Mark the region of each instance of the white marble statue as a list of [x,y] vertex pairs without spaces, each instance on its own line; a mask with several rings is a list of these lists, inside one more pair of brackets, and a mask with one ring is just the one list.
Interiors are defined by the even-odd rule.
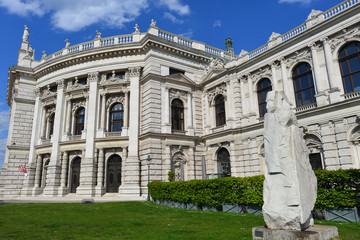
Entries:
[[26,24],[24,27],[24,32],[22,37],[23,41],[23,42],[27,42],[29,37],[29,30]]
[[302,131],[299,129],[296,117],[285,94],[281,91],[272,91],[267,93],[267,113],[265,114],[264,133],[265,156],[266,168],[263,197],[264,199],[263,211],[264,219],[268,228],[273,229],[298,230],[304,230],[313,225],[313,221],[311,213],[315,203],[317,194],[317,180],[309,162],[308,151],[304,141]]

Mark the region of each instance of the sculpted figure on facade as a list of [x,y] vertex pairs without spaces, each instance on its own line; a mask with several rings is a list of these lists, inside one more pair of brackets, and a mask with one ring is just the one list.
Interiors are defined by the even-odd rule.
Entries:
[[135,33],[140,33],[140,30],[138,24],[135,24],[134,30],[135,28]]
[[225,63],[223,59],[221,58],[216,58],[218,59],[211,58],[211,63],[210,61],[209,67],[212,69],[221,69],[225,68]]
[[23,37],[22,35],[23,42],[28,42],[29,34],[29,30],[27,26],[28,25],[23,26],[25,27],[24,30]]
[[264,198],[263,213],[265,221],[269,229],[303,230],[313,225],[313,221],[311,213],[315,203],[317,191],[317,180],[309,162],[308,154],[308,150],[303,139],[303,133],[299,128],[295,114],[284,92],[276,91],[272,91],[267,94],[267,114],[265,114],[264,133],[265,156],[266,168],[264,186]]
[[151,19],[151,25],[149,26],[153,27],[156,27],[156,21],[153,19]]

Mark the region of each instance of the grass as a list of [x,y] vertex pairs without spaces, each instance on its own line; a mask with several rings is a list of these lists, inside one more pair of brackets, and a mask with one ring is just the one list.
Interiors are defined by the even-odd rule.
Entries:
[[[113,203],[78,204],[74,203],[50,204],[8,204],[0,205],[0,239],[158,239],[208,239],[252,239],[251,227],[265,225],[262,216],[243,214],[219,213],[179,209],[159,206],[151,202],[119,202]],[[341,240],[360,240],[360,223],[346,223],[323,221],[317,221],[316,224],[333,225],[338,227]]]

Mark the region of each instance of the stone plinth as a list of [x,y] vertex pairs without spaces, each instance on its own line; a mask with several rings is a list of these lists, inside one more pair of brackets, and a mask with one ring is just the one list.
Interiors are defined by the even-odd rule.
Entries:
[[313,225],[313,226],[304,231],[290,230],[283,230],[269,229],[263,226],[259,227],[253,227],[252,232],[253,240],[263,240],[261,239],[268,240],[329,240],[339,236],[337,227],[333,226]]

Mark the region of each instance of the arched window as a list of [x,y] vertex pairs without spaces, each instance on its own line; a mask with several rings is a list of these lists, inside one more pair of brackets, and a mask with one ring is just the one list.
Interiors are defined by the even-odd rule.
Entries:
[[360,90],[360,42],[351,42],[343,47],[340,51],[339,54],[339,62],[341,70],[341,74],[342,76],[345,93],[348,93]]
[[316,102],[315,95],[314,83],[313,80],[311,66],[307,63],[299,63],[294,69],[292,73],[292,77],[294,84],[293,83],[294,86],[296,102],[297,107],[299,107],[311,104]]
[[216,122],[216,127],[221,126],[226,124],[225,106],[225,100],[223,95],[218,95],[215,99],[215,104]]
[[55,113],[54,113],[50,115],[49,118],[48,122],[49,126],[49,136],[50,138],[53,134],[54,126],[54,121]]
[[75,130],[74,135],[81,135],[81,134],[84,129],[85,113],[85,108],[82,107],[78,109],[75,114]]
[[266,97],[268,92],[272,90],[271,81],[267,78],[263,78],[265,79],[260,80],[257,85],[258,104],[259,108],[259,116],[263,118],[266,112]]
[[230,157],[230,155],[227,149],[226,148],[222,148],[218,151],[217,155],[218,171],[218,175],[219,173],[220,177],[227,177],[231,176]]
[[171,104],[172,125],[172,130],[177,130],[184,131],[184,108],[183,103],[182,101],[178,99],[174,99]]
[[123,118],[124,114],[123,105],[120,103],[116,103],[111,107],[110,112],[110,123],[109,121],[110,126],[109,128],[111,132],[120,132],[123,126]]

